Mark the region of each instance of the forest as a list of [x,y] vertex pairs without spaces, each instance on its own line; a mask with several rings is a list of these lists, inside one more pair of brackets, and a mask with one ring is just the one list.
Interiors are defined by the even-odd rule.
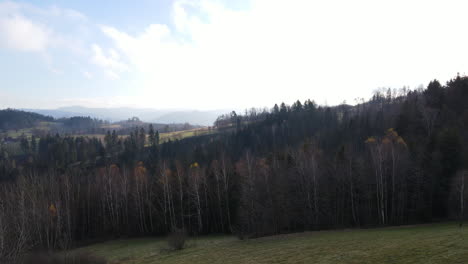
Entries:
[[48,134],[75,135],[87,135],[91,134],[96,135],[105,134],[111,129],[119,135],[128,135],[136,126],[147,126],[152,125],[154,129],[163,132],[172,132],[200,128],[200,125],[193,125],[186,123],[151,123],[142,121],[137,117],[133,117],[126,120],[115,122],[93,118],[89,116],[77,116],[66,118],[55,118],[37,113],[8,108],[0,111],[0,138],[11,137],[14,133],[16,138],[26,136],[44,137]]
[[[160,143],[158,129],[144,125],[132,129],[127,137],[120,137],[110,128],[103,139],[62,134],[50,134],[21,141],[21,152],[13,155],[0,145],[0,257],[8,258],[32,249],[66,249],[91,242],[124,237],[163,235],[177,228],[186,230],[190,235],[232,233],[242,239],[309,230],[373,227],[434,222],[452,219],[464,223],[468,198],[465,182],[468,178],[468,77],[459,75],[443,85],[435,79],[424,89],[380,89],[367,101],[362,100],[353,105],[324,106],[316,104],[313,100],[297,101],[290,105],[282,103],[269,109],[251,109],[242,114],[234,112],[219,117],[214,125],[215,133]],[[24,126],[13,122],[14,118],[5,123],[7,127]]]

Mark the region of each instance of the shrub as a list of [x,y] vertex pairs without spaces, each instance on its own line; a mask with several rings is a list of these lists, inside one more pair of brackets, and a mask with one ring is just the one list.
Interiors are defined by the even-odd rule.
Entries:
[[238,239],[243,240],[250,239],[248,238],[253,238],[252,234],[249,233],[247,228],[245,225],[239,224],[235,226],[234,225],[231,229],[231,232],[236,235]]
[[168,245],[171,249],[176,250],[180,250],[184,248],[187,237],[185,230],[177,228],[176,228],[168,235],[167,239]]

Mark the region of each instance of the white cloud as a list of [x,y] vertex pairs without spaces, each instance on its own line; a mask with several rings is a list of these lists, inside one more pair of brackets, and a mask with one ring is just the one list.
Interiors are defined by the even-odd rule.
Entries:
[[468,21],[462,10],[468,9],[468,5],[461,1],[438,2],[434,1],[405,1],[379,2],[368,0],[347,1],[343,0],[322,1],[294,0],[289,1],[253,0],[248,10],[232,11],[215,1],[181,1],[173,3],[173,31],[166,25],[157,24],[149,25],[141,34],[131,35],[109,26],[102,26],[102,31],[114,41],[115,47],[142,75],[145,90],[141,94],[150,95],[142,99],[146,104],[168,106],[179,104],[205,108],[213,108],[225,106],[270,106],[275,102],[309,98],[333,104],[346,100],[351,103],[357,97],[368,98],[373,90],[382,86],[400,87],[407,85],[414,87],[433,78],[447,79],[468,66],[468,37],[461,33]]
[[5,17],[0,17],[0,43],[8,48],[23,51],[36,51],[34,52],[44,51],[50,43],[51,33],[48,28],[40,24],[36,24],[30,20],[18,14]]
[[108,78],[112,80],[116,80],[120,79],[120,77],[117,73],[112,70],[107,69],[106,71],[105,69],[105,73]]
[[[79,54],[77,70],[85,78],[97,80],[102,73],[110,79],[121,79],[119,90],[114,96],[120,96],[141,106],[160,107],[212,108],[270,106],[274,103],[310,98],[322,103],[336,104],[345,100],[351,103],[358,97],[368,98],[373,90],[383,86],[400,87],[404,85],[415,87],[434,78],[446,80],[459,72],[466,72],[468,68],[468,35],[463,33],[468,22],[465,12],[468,8],[468,2],[461,0],[437,1],[433,0],[393,1],[358,0],[354,1],[342,0],[317,1],[309,0],[252,0],[245,10],[231,10],[216,0],[176,0],[172,7],[172,21],[162,24],[150,24],[138,33],[130,33],[110,25],[94,26],[86,16],[75,11],[56,7],[42,8],[11,2],[0,2],[0,45],[23,51],[42,51],[57,47]],[[62,21],[70,22],[62,28],[72,28],[69,33],[59,31],[56,26]],[[102,33],[112,41],[111,46],[101,41]],[[81,65],[83,59],[97,66]],[[91,33],[94,28],[99,30],[99,35]],[[83,30],[77,30],[78,25],[85,25]],[[101,73],[95,71],[98,66]]]
[[52,73],[59,75],[61,75],[65,72],[63,70],[56,68],[52,68],[50,69]]
[[[82,30],[83,25],[87,23],[87,17],[79,12],[69,9],[61,8],[54,6],[46,8],[40,8],[30,4],[8,1],[0,2],[0,47],[18,51],[29,52],[44,52],[51,48],[62,48],[75,53],[80,51],[80,47],[81,39],[76,37],[76,31]],[[76,28],[68,28],[67,32],[60,32],[55,28],[67,24],[73,25]]]
[[103,68],[109,78],[114,80],[119,78],[119,75],[115,72],[123,72],[129,69],[128,68],[127,65],[120,60],[120,57],[117,52],[113,49],[109,49],[107,57],[100,46],[94,43],[92,46],[93,53],[92,62],[97,65]]
[[[35,8],[37,12],[39,12],[46,16],[66,17],[66,18],[77,21],[87,21],[88,19],[85,15],[77,11],[72,9],[60,8],[56,6],[52,6],[47,9],[41,9]],[[32,8],[34,7],[30,6],[28,7]]]
[[88,71],[84,71],[82,72],[84,77],[87,79],[92,79],[93,77],[93,75]]
[[86,16],[75,10],[57,7],[58,6],[40,7],[22,2],[4,1],[0,3],[0,49],[4,49],[9,52],[28,52],[32,56],[36,56],[42,60],[45,68],[55,75],[62,75],[66,73],[81,72],[77,69],[64,68],[70,65],[79,67],[84,63],[89,64],[89,60],[82,60],[90,56],[89,47],[89,42],[91,29],[96,26],[91,23]]

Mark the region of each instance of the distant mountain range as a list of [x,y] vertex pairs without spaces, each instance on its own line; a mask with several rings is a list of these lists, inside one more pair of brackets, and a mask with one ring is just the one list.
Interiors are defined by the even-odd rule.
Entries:
[[79,106],[71,106],[69,107],[63,107],[55,109],[21,109],[24,110],[58,118],[78,116],[88,116],[113,122],[124,120],[134,117],[138,117],[141,121],[156,123],[189,123],[195,125],[211,126],[218,116],[231,112],[226,109],[205,111],[193,110],[176,110],[164,109],[134,108],[125,107],[113,108],[90,108]]

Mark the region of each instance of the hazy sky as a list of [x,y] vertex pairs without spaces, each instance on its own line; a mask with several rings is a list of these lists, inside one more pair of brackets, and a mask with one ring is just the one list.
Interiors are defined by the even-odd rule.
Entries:
[[460,73],[468,73],[468,1],[394,0],[390,1],[368,0],[279,1],[269,0],[233,1],[199,0],[145,0],[135,1],[119,0],[79,1],[57,0],[0,1],[0,108],[52,108],[68,105],[80,105],[96,107],[127,106],[162,108],[190,108],[203,109],[260,107],[310,98],[319,103],[337,104],[345,100],[352,104],[357,97],[369,98],[377,87],[414,88],[435,78],[444,82]]

